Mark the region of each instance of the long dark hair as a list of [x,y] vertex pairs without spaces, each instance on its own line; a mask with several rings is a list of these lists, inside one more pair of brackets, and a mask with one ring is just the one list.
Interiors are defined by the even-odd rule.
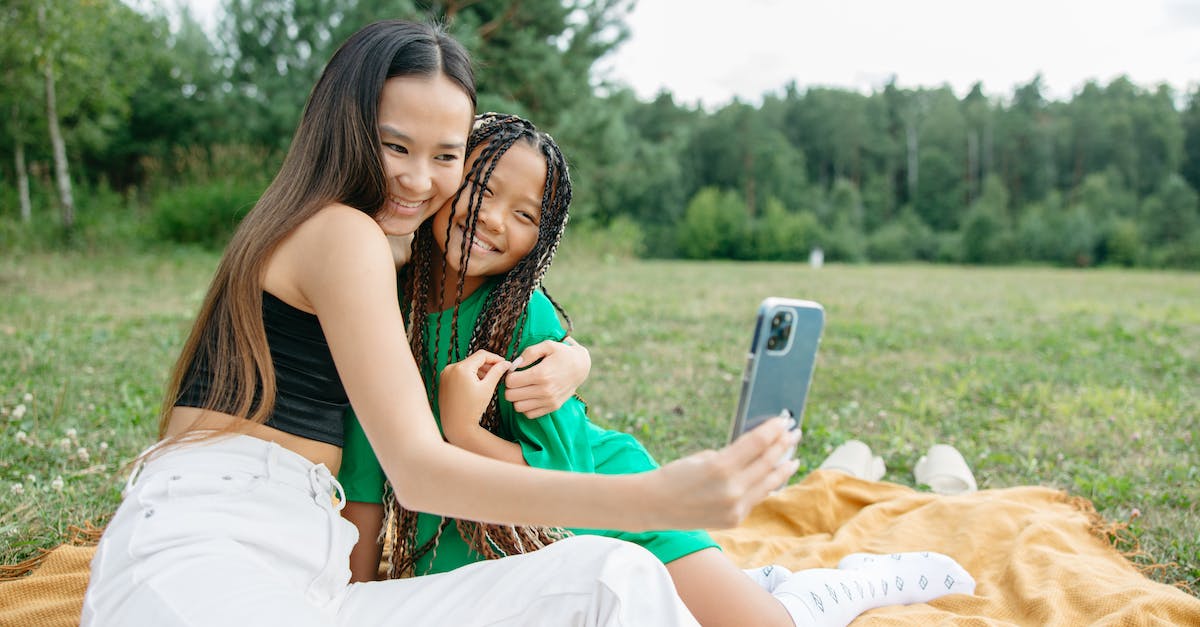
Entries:
[[[385,203],[386,185],[378,127],[379,103],[384,82],[391,77],[444,75],[459,85],[475,107],[476,97],[473,71],[467,51],[439,26],[396,20],[371,23],[347,39],[333,55],[312,91],[290,147],[278,174],[238,227],[224,253],[195,322],[171,374],[160,416],[160,437],[165,436],[171,410],[179,398],[180,389],[194,362],[206,363],[212,378],[204,408],[231,413],[262,424],[271,413],[276,392],[275,377],[262,319],[262,276],[267,261],[280,240],[321,209],[340,202],[374,216]],[[261,402],[254,400],[259,389]]]
[[[472,332],[467,355],[482,348],[512,359],[521,341],[521,331],[529,301],[549,268],[565,228],[572,192],[566,160],[553,138],[518,116],[489,113],[477,117],[476,125],[468,140],[467,155],[479,150],[451,204],[450,228],[461,198],[466,194],[467,232],[462,241],[449,345],[449,362],[466,357],[459,351],[458,318],[473,239],[484,191],[497,164],[510,147],[520,140],[533,148],[545,159],[546,180],[542,195],[538,238],[532,250],[507,272],[495,280]],[[437,367],[430,356],[440,354],[441,326],[430,332],[427,311],[442,311],[447,304],[441,302],[444,290],[432,285],[433,264],[440,264],[443,281],[448,281],[446,255],[437,251],[431,219],[419,228],[414,238],[412,258],[402,273],[401,284],[409,317],[410,344],[432,399],[436,388]],[[469,547],[489,559],[536,550],[570,534],[563,529],[549,527],[502,525],[457,519],[456,526]],[[387,516],[395,537],[389,562],[389,577],[413,576],[417,560],[436,548],[442,533],[453,519],[443,517],[433,538],[417,546],[417,513],[404,508],[388,495],[384,500],[393,511]],[[512,439],[502,428],[497,394],[493,396],[480,424],[495,434]],[[563,308],[551,300],[570,328],[570,320]]]

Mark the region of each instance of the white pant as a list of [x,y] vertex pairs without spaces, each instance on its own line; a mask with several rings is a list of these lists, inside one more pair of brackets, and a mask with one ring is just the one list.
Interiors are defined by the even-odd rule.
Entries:
[[680,600],[664,567],[651,553],[633,544],[595,536],[571,537],[534,553],[470,565],[449,573],[409,579],[349,584],[348,556],[358,531],[339,515],[340,486],[327,470],[275,444],[245,435],[161,451],[130,478],[123,503],[106,529],[92,563],[82,620],[83,627],[198,625],[372,626],[377,625],[693,625],[697,624]]

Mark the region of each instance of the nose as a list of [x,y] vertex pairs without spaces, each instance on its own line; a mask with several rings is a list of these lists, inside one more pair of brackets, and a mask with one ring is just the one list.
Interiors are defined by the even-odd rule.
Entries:
[[[433,178],[431,169],[428,165],[414,159],[408,162],[396,178],[403,190],[407,193],[424,196],[433,188]],[[420,198],[410,198],[406,200],[420,200]]]
[[479,208],[478,215],[478,223],[482,225],[492,232],[502,232],[504,228],[502,216],[502,212],[495,205],[495,203],[483,202]]

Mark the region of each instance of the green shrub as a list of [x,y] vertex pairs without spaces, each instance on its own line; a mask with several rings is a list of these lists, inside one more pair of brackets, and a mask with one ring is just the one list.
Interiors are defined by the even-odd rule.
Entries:
[[942,232],[935,232],[935,240],[936,244],[935,253],[935,260],[939,262],[952,263],[959,263],[963,261],[963,247],[961,234],[956,231],[944,231]]
[[1147,256],[1151,265],[1159,267],[1169,267],[1191,269],[1200,269],[1200,228],[1192,231],[1186,238],[1169,244],[1159,246],[1151,249]]
[[5,210],[0,217],[0,250],[26,253],[68,249],[93,252],[127,251],[138,248],[143,240],[141,217],[127,196],[111,188],[105,180],[95,184],[81,182],[73,185],[72,194],[75,205],[73,228],[69,232],[64,229],[57,194],[52,190],[41,189],[37,184],[31,186],[31,221],[21,221],[16,191],[6,189],[0,196],[7,200],[11,197],[13,204],[11,211]]
[[591,222],[576,223],[573,219],[564,234],[564,240],[560,247],[559,255],[572,258],[582,257],[607,260],[620,259],[631,259],[639,257],[646,251],[646,237],[641,226],[630,217],[621,215],[605,226]]
[[1128,218],[1119,218],[1110,223],[1108,231],[1105,237],[1105,263],[1130,267],[1136,264],[1141,256],[1141,242],[1136,222]]
[[711,187],[700,190],[689,203],[685,211],[684,219],[677,231],[679,250],[686,258],[701,259],[736,259],[750,257],[747,243],[750,224],[743,200],[735,190],[723,191]]
[[861,262],[866,260],[866,245],[865,238],[862,232],[850,224],[848,220],[838,220],[832,229],[826,232],[825,236],[819,243],[823,249],[826,261]]
[[188,184],[163,192],[153,202],[152,231],[158,238],[174,242],[199,244],[207,247],[218,248],[224,245],[242,217],[251,209],[263,189],[259,185],[243,183],[234,179],[204,183]]
[[929,260],[935,258],[937,242],[933,232],[911,208],[905,208],[897,218],[882,226],[867,238],[867,255],[873,261],[898,261]]
[[1057,262],[1061,260],[1061,236],[1065,217],[1063,211],[1057,207],[1052,210],[1041,204],[1034,204],[1027,207],[1018,220],[1015,235],[1015,245],[1020,258],[1033,261]]
[[964,261],[971,263],[985,263],[989,264],[1004,263],[1013,260],[1015,244],[1007,210],[1008,194],[998,177],[992,175],[985,181],[983,194],[969,209],[961,223],[961,249]]
[[1069,265],[1084,267],[1093,265],[1097,259],[1097,250],[1101,240],[1103,224],[1086,206],[1076,205],[1069,208],[1061,225],[1061,231],[1057,233],[1057,238],[1060,243],[1056,261]]
[[1186,240],[1194,230],[1200,230],[1200,203],[1195,192],[1183,178],[1177,175],[1171,175],[1163,183],[1157,191],[1143,202],[1140,213],[1141,231],[1148,243],[1158,245]]
[[771,199],[767,204],[763,215],[752,224],[752,252],[755,259],[762,260],[800,260],[807,259],[808,254],[821,238],[821,228],[815,215],[810,212],[791,213],[778,201]]

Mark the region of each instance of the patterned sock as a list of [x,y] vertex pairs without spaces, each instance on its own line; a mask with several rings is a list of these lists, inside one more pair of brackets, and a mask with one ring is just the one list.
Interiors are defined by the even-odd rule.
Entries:
[[762,567],[747,569],[743,570],[753,581],[768,592],[773,592],[777,586],[788,579],[792,574],[791,570],[779,565],[768,565]]
[[957,562],[945,555],[932,552],[917,552],[887,555],[854,554],[844,558],[837,569],[811,569],[795,573],[785,582],[777,586],[772,593],[785,607],[797,625],[812,625],[845,627],[861,613],[878,607],[928,602],[952,593],[974,594],[975,581]]

